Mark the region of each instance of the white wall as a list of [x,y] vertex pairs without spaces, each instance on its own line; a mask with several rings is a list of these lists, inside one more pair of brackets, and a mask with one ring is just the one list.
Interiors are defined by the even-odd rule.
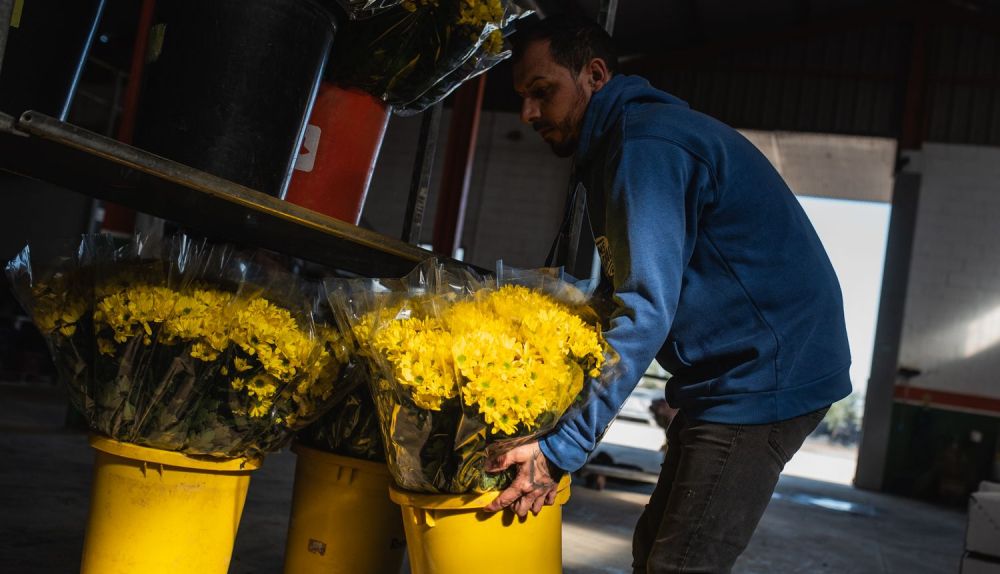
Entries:
[[912,386],[1000,399],[1000,148],[937,144],[925,144],[914,168],[922,174],[922,178],[900,352],[900,365],[921,370],[922,374],[911,380]]
[[[481,117],[475,161],[470,186],[462,244],[466,260],[491,270],[499,258],[511,265],[529,267],[541,266],[561,220],[570,168],[570,161],[556,158],[531,128],[522,124],[515,113],[484,112]],[[401,234],[421,121],[420,117],[402,118],[393,116],[390,121],[361,219],[380,233],[396,237]],[[430,243],[433,236],[434,220],[441,181],[441,171],[447,143],[449,112],[444,111],[434,171],[421,237],[422,242]]]
[[485,118],[480,140],[487,143],[478,150],[477,167],[483,170],[474,181],[482,190],[478,204],[469,206],[465,243],[473,261],[485,267],[501,257],[509,264],[519,266],[541,266],[561,223],[570,174],[571,161],[555,157],[549,148],[531,128],[520,123],[516,113],[494,113]]

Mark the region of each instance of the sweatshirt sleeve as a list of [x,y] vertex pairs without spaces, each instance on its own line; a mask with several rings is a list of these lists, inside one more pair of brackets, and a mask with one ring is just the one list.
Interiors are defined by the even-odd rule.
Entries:
[[608,173],[611,180],[606,186],[605,230],[610,263],[602,261],[605,270],[611,277],[615,306],[605,338],[621,357],[615,378],[603,383],[591,380],[591,399],[581,410],[564,419],[555,430],[540,441],[541,450],[551,462],[564,471],[572,472],[582,467],[666,340],[679,300],[683,272],[692,254],[697,233],[698,215],[714,190],[710,173],[703,162],[679,146],[660,138],[646,138],[625,141],[617,155],[609,159]]

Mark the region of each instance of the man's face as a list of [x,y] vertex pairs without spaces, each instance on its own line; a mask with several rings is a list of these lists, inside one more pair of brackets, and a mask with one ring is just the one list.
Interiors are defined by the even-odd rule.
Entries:
[[514,90],[522,97],[521,120],[531,125],[551,147],[554,153],[560,157],[569,157],[575,152],[578,144],[583,117],[593,92],[593,86],[585,70],[575,73],[555,62],[550,53],[548,39],[529,43],[521,57],[513,66]]

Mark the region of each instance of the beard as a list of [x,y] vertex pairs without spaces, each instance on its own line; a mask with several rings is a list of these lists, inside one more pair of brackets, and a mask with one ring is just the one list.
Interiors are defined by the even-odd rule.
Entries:
[[550,148],[557,157],[564,158],[573,156],[577,148],[578,142],[578,137],[568,137],[560,141],[549,142]]
[[589,100],[586,93],[577,84],[577,98],[570,112],[560,122],[554,123],[538,121],[533,124],[534,129],[539,132],[547,128],[563,136],[561,140],[547,141],[554,154],[562,159],[573,156],[578,147],[582,122]]
[[[555,155],[563,158],[572,156],[576,149],[578,142],[578,130],[571,119],[567,118],[557,124],[543,121],[538,121],[532,124],[535,131],[542,135],[543,139],[550,147]],[[556,134],[562,136],[560,140],[550,140],[540,133],[547,130],[549,134]]]

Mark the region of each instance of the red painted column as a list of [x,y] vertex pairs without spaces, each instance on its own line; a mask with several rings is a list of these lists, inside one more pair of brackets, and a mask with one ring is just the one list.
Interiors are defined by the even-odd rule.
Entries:
[[[129,74],[123,101],[123,109],[116,136],[118,140],[128,144],[132,144],[136,116],[149,35],[155,12],[156,0],[143,0],[138,21]],[[135,210],[110,202],[104,202],[104,217],[100,231],[132,235],[135,224]]]
[[438,202],[433,239],[433,250],[437,253],[452,257],[461,240],[469,185],[471,176],[485,85],[486,74],[482,74],[478,78],[468,81],[456,92],[453,105],[443,171],[441,191]]

